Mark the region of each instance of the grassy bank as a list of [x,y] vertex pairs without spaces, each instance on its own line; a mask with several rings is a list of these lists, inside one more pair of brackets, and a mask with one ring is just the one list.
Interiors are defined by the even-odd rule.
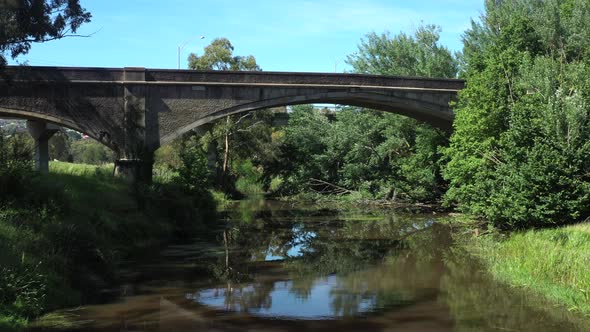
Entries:
[[590,316],[590,223],[557,228],[525,231],[502,235],[495,234],[482,236],[474,239],[467,244],[470,251],[480,258],[486,267],[495,278],[507,284],[529,290],[569,309]]
[[11,331],[26,325],[28,321],[45,312],[58,308],[99,301],[108,295],[101,291],[118,283],[117,266],[126,257],[182,235],[186,236],[195,232],[209,220],[213,220],[214,208],[211,197],[187,192],[181,186],[170,183],[156,183],[149,187],[137,187],[112,176],[112,165],[101,167],[54,162],[50,166],[50,174],[44,176],[25,170],[17,177],[10,175],[10,187],[5,186],[0,202],[0,329]]

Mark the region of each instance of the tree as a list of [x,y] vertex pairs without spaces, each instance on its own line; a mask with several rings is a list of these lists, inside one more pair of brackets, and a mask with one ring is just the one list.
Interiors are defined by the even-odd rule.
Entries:
[[[438,200],[447,187],[442,177],[439,160],[441,156],[440,147],[447,144],[447,134],[417,121],[402,116],[401,115],[380,115],[383,119],[378,122],[382,128],[383,141],[374,143],[376,155],[388,164],[377,169],[387,169],[381,177],[388,180],[380,184],[380,192],[387,193],[386,197],[395,198],[399,194],[412,201],[431,201]],[[355,72],[373,74],[453,78],[457,76],[458,68],[458,59],[447,48],[439,44],[441,28],[435,25],[420,25],[412,36],[402,32],[392,38],[388,32],[380,34],[370,33],[362,40],[358,51],[347,58],[347,62],[352,66]]]
[[[288,167],[283,175],[287,185],[291,185],[293,190],[302,190],[311,179],[325,181],[350,190],[367,192],[378,198],[402,198],[413,201],[433,201],[439,199],[446,185],[442,178],[439,163],[440,154],[439,146],[446,143],[446,134],[404,116],[350,107],[335,113],[334,121],[328,121],[320,112],[309,110],[294,112],[286,131],[282,163]],[[432,25],[418,27],[414,35],[402,33],[392,37],[387,33],[380,34],[370,33],[362,40],[357,52],[349,56],[347,60],[355,72],[368,74],[455,77],[457,73],[457,60],[448,49],[438,44],[440,28]]]
[[[258,111],[232,116],[227,116],[224,121],[218,121],[201,140],[204,145],[220,147],[222,153],[220,185],[227,187],[229,183],[229,174],[232,170],[230,164],[233,159],[255,159],[265,153],[260,148],[270,146],[272,117],[270,111]],[[189,68],[195,70],[222,70],[255,71],[261,70],[256,61],[255,57],[251,55],[245,56],[237,56],[233,55],[234,47],[227,38],[216,38],[205,49],[201,56],[191,53],[188,58]],[[244,167],[235,167],[239,170]]]
[[60,130],[52,136],[49,140],[49,155],[51,159],[55,159],[61,161],[67,161],[72,158],[70,150],[70,144],[71,144],[69,136],[65,132]]
[[204,54],[201,56],[191,53],[188,57],[189,68],[195,70],[223,70],[246,71],[261,71],[260,67],[257,65],[256,60],[253,55],[243,56],[233,56],[234,47],[228,39],[224,38],[215,38],[204,50]]
[[438,43],[440,36],[441,28],[434,25],[421,25],[416,31],[413,37],[402,32],[392,37],[388,31],[379,35],[373,32],[366,35],[358,47],[358,51],[348,56],[346,62],[352,66],[355,72],[372,74],[454,78],[457,73],[459,63],[448,49]]
[[590,28],[581,22],[590,12],[590,4],[587,0],[542,1],[506,0],[501,2],[487,0],[485,13],[466,33],[464,39],[464,52],[466,87],[460,94],[450,146],[444,153],[448,162],[443,174],[451,185],[445,197],[447,204],[456,206],[463,211],[488,220],[501,228],[521,228],[581,220],[590,214],[590,163],[587,157],[590,147],[590,92],[589,68]]
[[21,196],[25,191],[29,189],[26,185],[33,176],[33,169],[34,164],[32,159],[34,148],[34,143],[31,137],[24,133],[13,133],[7,132],[0,127],[0,206],[6,202]]
[[90,22],[91,14],[81,7],[78,0],[14,0],[10,1],[3,1],[0,10],[0,65],[6,65],[5,53],[9,53],[13,59],[22,54],[26,54],[30,49],[32,43],[44,42],[59,39],[70,36],[76,36],[76,32],[83,23]]
[[311,178],[320,178],[329,181],[327,174],[329,169],[338,164],[335,160],[327,165],[324,161],[327,148],[325,138],[330,131],[330,123],[327,117],[311,105],[296,105],[291,108],[288,125],[285,129],[285,133],[280,146],[280,153],[272,170],[276,174],[280,174],[285,180],[282,189],[291,194],[307,190],[309,189],[307,184]]
[[111,162],[114,160],[114,152],[102,144],[94,140],[90,139],[81,139],[71,143],[71,152],[74,162],[79,163],[90,164],[94,164],[98,165]]

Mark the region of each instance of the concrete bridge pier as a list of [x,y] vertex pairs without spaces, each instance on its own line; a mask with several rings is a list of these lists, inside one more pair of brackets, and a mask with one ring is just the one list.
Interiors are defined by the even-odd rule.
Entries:
[[36,169],[43,173],[48,173],[49,169],[49,146],[48,142],[51,137],[59,130],[59,127],[49,123],[41,121],[35,121],[27,120],[27,128],[30,134],[35,141],[35,154],[34,156]]
[[125,178],[133,182],[151,183],[153,167],[153,152],[151,158],[146,158],[144,155],[144,158],[122,158],[115,160],[115,166],[114,175],[116,176]]
[[145,68],[139,67],[126,67],[123,74],[124,110],[124,132],[123,143],[117,150],[118,158],[115,162],[115,175],[124,177],[133,182],[151,183],[154,157],[154,152],[159,146],[159,136],[158,113],[154,111],[148,93],[148,89],[146,85],[146,73]]

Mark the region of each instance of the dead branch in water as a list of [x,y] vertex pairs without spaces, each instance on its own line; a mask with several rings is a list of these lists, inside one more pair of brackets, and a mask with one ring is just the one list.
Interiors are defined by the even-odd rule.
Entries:
[[343,195],[352,193],[353,191],[322,180],[316,179],[311,177],[309,180],[310,189],[320,193],[325,194]]

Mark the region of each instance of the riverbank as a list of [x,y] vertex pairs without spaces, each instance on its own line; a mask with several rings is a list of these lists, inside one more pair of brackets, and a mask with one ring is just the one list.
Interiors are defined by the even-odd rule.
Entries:
[[[459,239],[459,245],[465,247],[469,253],[479,259],[488,273],[497,280],[512,287],[517,287],[542,297],[573,312],[590,315],[590,273],[588,273],[590,265],[590,222],[567,226],[505,233],[494,230],[482,231],[480,227],[485,227],[485,222],[471,220],[467,215],[453,215],[444,220],[453,224],[471,225],[476,236]],[[407,212],[439,212],[444,211],[439,205],[419,204],[408,204],[385,201],[365,200],[354,195],[344,196],[315,197],[312,193],[283,199],[287,201],[309,201],[315,204],[341,208],[394,209]]]
[[252,330],[268,331],[281,330],[311,330],[334,331],[386,329],[451,331],[463,330],[548,331],[587,331],[590,324],[589,318],[570,312],[528,292],[508,286],[493,279],[472,255],[461,246],[454,246],[456,238],[470,238],[469,228],[465,228],[456,221],[429,214],[401,214],[384,210],[330,210],[307,205],[261,200],[256,204],[251,200],[232,205],[227,212],[228,223],[222,235],[173,243],[157,254],[147,256],[147,261],[132,262],[124,268],[135,276],[124,284],[127,291],[118,298],[100,305],[90,305],[53,312],[32,324],[31,331],[51,330],[114,331],[124,326],[126,330],[159,330],[189,331],[215,329],[219,331]]
[[[473,229],[474,236],[461,237],[458,241],[458,245],[463,247],[473,256],[478,258],[487,272],[498,281],[513,287],[517,287],[548,300],[573,312],[590,315],[590,238],[590,222],[560,227],[502,233],[491,228],[487,231],[481,229],[487,223],[473,220],[466,215],[453,215],[443,218],[446,222],[463,225]],[[367,200],[354,195],[342,196],[322,196],[311,193],[282,198],[286,202],[308,201],[320,206],[326,206],[342,208],[393,209],[406,212],[439,212],[444,211],[439,205],[419,204],[408,204],[386,201]]]
[[497,280],[514,287],[521,288],[543,297],[574,312],[590,316],[590,273],[588,273],[590,264],[590,223],[583,223],[575,225],[548,229],[532,230],[502,234],[493,232],[467,240],[465,245],[470,252],[481,260],[487,271]]
[[394,209],[401,212],[414,213],[428,213],[432,212],[439,213],[450,212],[448,208],[443,207],[440,202],[427,203],[396,200],[377,199],[361,192],[356,192],[346,195],[328,195],[312,192],[303,192],[298,194],[289,196],[273,197],[275,199],[287,202],[305,202],[319,206],[323,206],[331,208],[345,209],[356,209],[360,208],[375,209]]
[[[500,282],[512,287],[517,287],[548,300],[569,310],[590,317],[590,244],[590,222],[560,227],[501,233],[493,229],[489,231],[481,231],[481,227],[485,227],[485,222],[471,220],[468,216],[451,214],[443,219],[447,222],[473,228],[475,236],[459,240],[459,245],[464,246],[467,251],[481,261],[487,273]],[[301,196],[320,205],[337,206],[343,208],[394,209],[400,211],[415,213],[432,213],[447,212],[438,204],[416,204],[385,201],[367,200],[351,195],[347,197],[311,197]],[[288,202],[294,198],[287,198]]]
[[180,187],[170,183],[156,183],[149,187],[135,187],[122,180],[112,177],[112,167],[100,167],[55,162],[50,164],[50,173],[44,177],[32,171],[20,177],[11,190],[12,196],[3,201],[0,211],[0,282],[3,286],[0,293],[0,330],[12,331],[26,326],[29,320],[54,309],[99,301],[113,295],[100,292],[117,284],[118,278],[116,267],[123,259],[181,236],[189,236],[199,230],[214,214],[214,203],[210,197],[197,197],[184,191]]

